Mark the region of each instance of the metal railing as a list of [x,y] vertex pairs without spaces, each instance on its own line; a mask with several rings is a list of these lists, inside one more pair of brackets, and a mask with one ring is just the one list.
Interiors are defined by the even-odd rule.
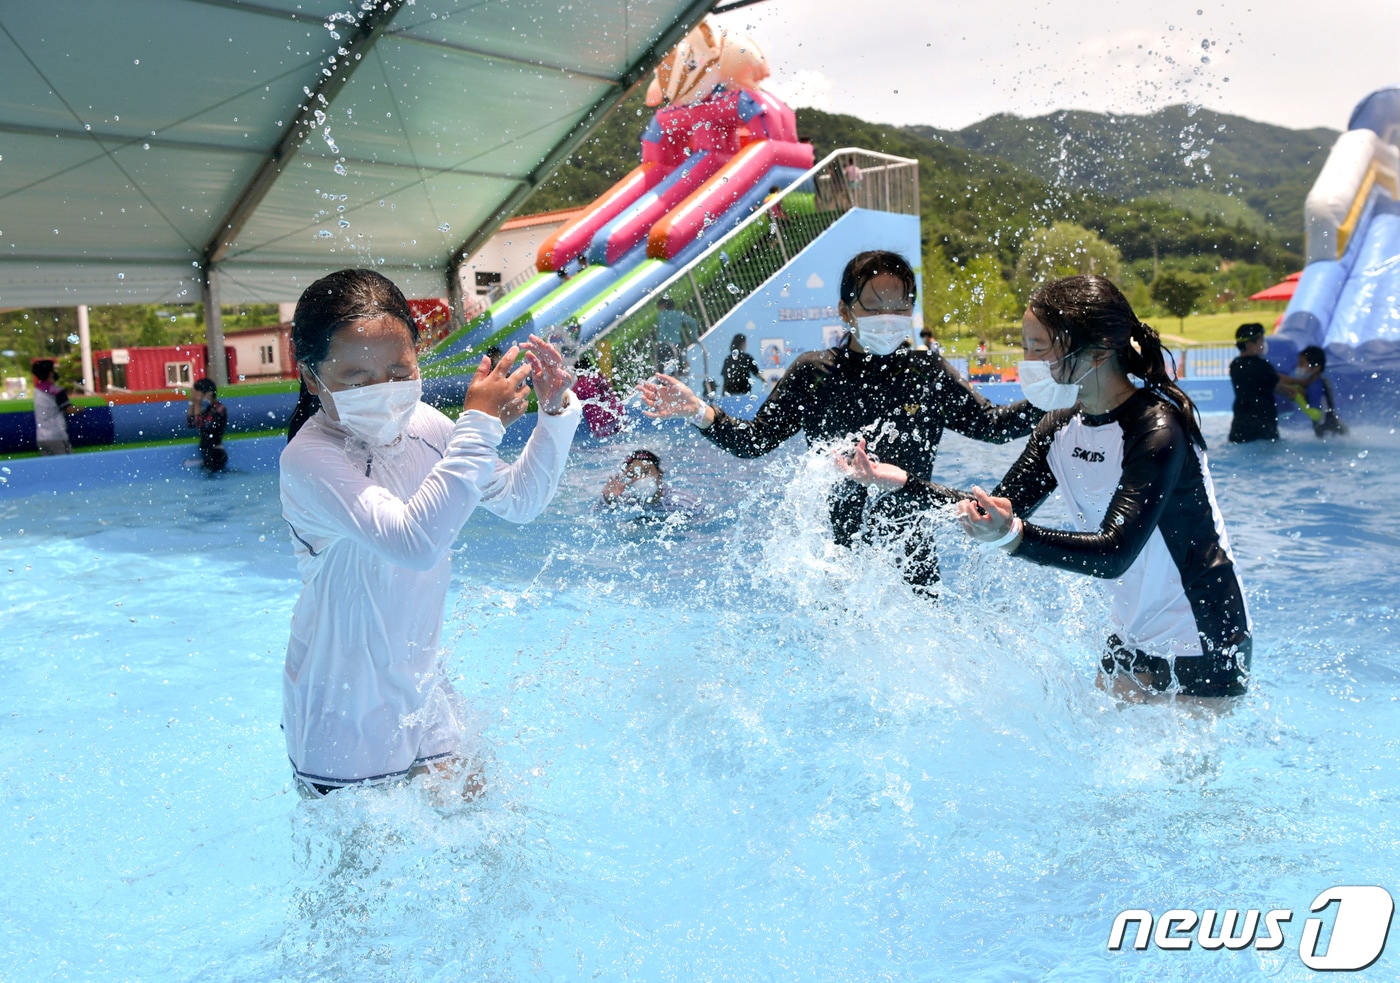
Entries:
[[[1188,379],[1226,378],[1229,374],[1229,363],[1239,353],[1232,347],[1203,346],[1174,350],[1164,349],[1167,372],[1175,378]],[[948,358],[949,363],[955,367],[963,377],[976,381],[1018,381],[1017,369],[1021,354],[1013,352],[999,352],[980,355]]]
[[[710,333],[721,320],[845,214],[856,208],[919,215],[918,161],[849,147],[833,152],[791,184],[765,201],[753,214],[639,301],[584,346],[595,351],[595,361],[618,389],[626,389],[655,372],[684,362],[687,349]],[[662,297],[670,300],[673,308],[663,313],[656,305]],[[707,363],[700,377],[710,378]]]
[[1228,377],[1230,363],[1239,353],[1235,347],[1195,347],[1176,352],[1177,360],[1177,374],[1179,378],[1188,379],[1215,378]]
[[531,265],[506,282],[493,284],[489,288],[484,297],[483,310],[534,277],[540,272],[535,266]]

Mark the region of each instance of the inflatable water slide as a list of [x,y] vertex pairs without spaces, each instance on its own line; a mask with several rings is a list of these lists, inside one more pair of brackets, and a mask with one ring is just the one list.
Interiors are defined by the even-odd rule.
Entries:
[[1326,349],[1329,369],[1343,419],[1393,420],[1400,409],[1400,85],[1372,92],[1354,109],[1346,132],[1339,137],[1305,202],[1307,263],[1276,334],[1270,340],[1269,359],[1283,371],[1292,372],[1298,349],[1314,344]]
[[648,93],[647,104],[660,107],[642,135],[640,164],[553,235],[539,249],[536,274],[436,346],[428,371],[439,376],[455,374],[493,345],[504,348],[533,334],[561,339],[570,348],[587,341],[753,213],[765,200],[807,172],[813,165],[813,148],[798,140],[794,111],[758,85],[770,73],[762,52],[749,37],[714,27],[706,20],[694,30],[660,63]]

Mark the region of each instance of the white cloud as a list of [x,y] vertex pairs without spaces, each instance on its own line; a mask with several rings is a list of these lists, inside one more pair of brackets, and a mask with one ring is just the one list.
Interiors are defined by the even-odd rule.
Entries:
[[833,83],[823,71],[809,69],[801,69],[790,73],[776,72],[763,86],[792,107],[809,107],[829,112],[833,110],[831,99]]
[[719,16],[719,21],[746,29],[763,46],[774,74],[769,88],[788,101],[881,122],[960,128],[999,111],[1031,116],[1059,109],[1146,113],[1169,103],[1193,102],[1215,110],[1292,127],[1344,127],[1352,107],[1369,92],[1400,80],[1394,49],[1400,30],[1400,4],[1392,0],[1272,0],[1159,0],[1151,4],[1104,0],[1024,0],[1015,4],[935,4],[922,0],[892,0],[872,16],[853,16],[849,0],[771,0]]

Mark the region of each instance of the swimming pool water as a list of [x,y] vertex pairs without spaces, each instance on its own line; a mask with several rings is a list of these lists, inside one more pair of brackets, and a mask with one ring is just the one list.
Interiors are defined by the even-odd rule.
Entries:
[[[445,638],[456,683],[482,717],[489,793],[470,805],[418,783],[303,802],[293,790],[279,727],[281,661],[298,584],[271,474],[196,477],[0,502],[0,573],[5,579],[0,815],[0,980],[1229,980],[1310,978],[1296,951],[1309,901],[1333,884],[1399,885],[1400,677],[1394,634],[1400,436],[1377,427],[1326,444],[1296,433],[1278,447],[1227,446],[1228,416],[1206,418],[1214,476],[1257,628],[1252,693],[1223,715],[1172,706],[1118,707],[1092,685],[1106,607],[1091,582],[969,549],[947,517],[936,517],[946,582],[941,604],[915,600],[877,553],[835,549],[822,531],[827,470],[794,444],[759,462],[729,460],[681,428],[578,449],[554,507],[527,528],[476,515],[458,544]],[[1285,947],[1274,952],[1107,952],[1108,929],[1121,909],[1293,908]],[[633,446],[657,449],[672,477],[715,509],[697,521],[639,525],[591,511],[605,476]],[[937,474],[950,484],[993,483],[1017,452],[948,437]],[[1395,979],[1400,957],[1390,950],[1362,978]]]

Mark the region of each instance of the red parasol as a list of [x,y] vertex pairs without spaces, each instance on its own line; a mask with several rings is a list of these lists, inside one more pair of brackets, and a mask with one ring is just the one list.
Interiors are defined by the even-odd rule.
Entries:
[[1260,292],[1251,295],[1250,300],[1273,301],[1285,301],[1291,299],[1295,291],[1301,275],[1301,271],[1290,275],[1281,282]]

